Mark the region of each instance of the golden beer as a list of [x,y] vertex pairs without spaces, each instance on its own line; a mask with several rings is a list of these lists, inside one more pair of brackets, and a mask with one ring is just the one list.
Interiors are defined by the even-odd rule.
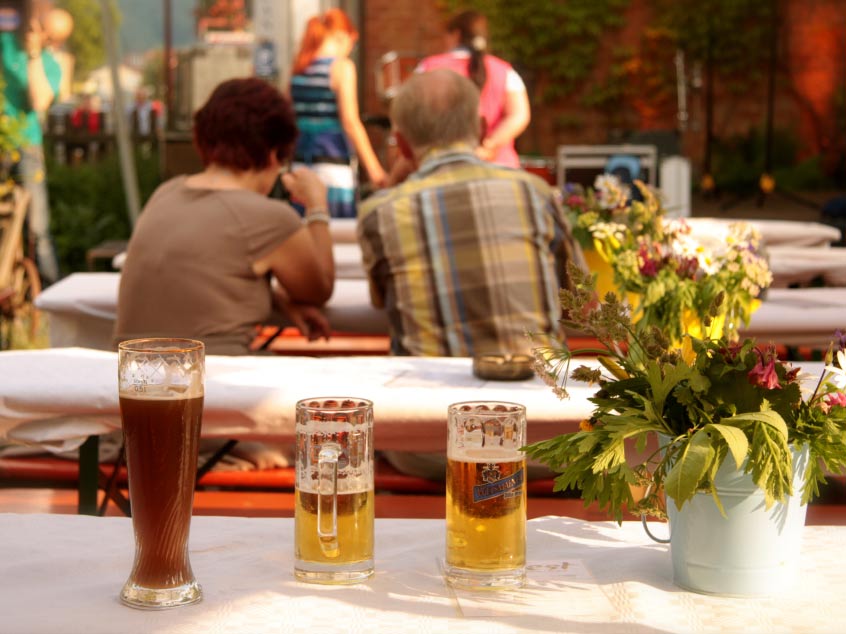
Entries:
[[[298,561],[326,564],[349,564],[371,560],[374,552],[374,494],[372,490],[352,493],[338,493],[337,498],[337,540],[328,540],[322,544],[318,532],[317,514],[318,504],[318,494],[296,490],[295,536],[295,556]],[[331,523],[331,507],[325,520]]]
[[448,459],[446,486],[447,507],[446,511],[447,533],[446,562],[448,567],[479,571],[495,571],[519,569],[525,565],[525,533],[526,519],[525,458],[515,452],[492,449],[468,449],[458,458],[452,457]]

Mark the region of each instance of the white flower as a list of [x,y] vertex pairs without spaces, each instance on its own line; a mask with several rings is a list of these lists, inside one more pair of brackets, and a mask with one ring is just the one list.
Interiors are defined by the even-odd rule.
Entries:
[[602,209],[614,209],[623,207],[627,204],[631,194],[630,188],[622,184],[618,177],[608,174],[601,174],[596,177],[594,184],[594,188],[597,193],[597,201]]
[[846,352],[843,350],[838,350],[836,353],[837,364],[826,365],[824,369],[832,375],[828,379],[841,390],[846,389]]

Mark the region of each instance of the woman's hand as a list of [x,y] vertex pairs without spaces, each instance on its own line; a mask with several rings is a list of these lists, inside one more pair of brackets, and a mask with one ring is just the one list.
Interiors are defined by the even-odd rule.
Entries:
[[290,303],[285,306],[284,311],[286,315],[300,332],[305,337],[310,341],[315,341],[319,339],[329,340],[331,333],[331,327],[328,320],[319,308],[311,305]]
[[301,167],[291,172],[282,173],[282,180],[284,185],[291,195],[294,200],[302,204],[305,208],[316,207],[321,207],[325,208],[327,205],[327,188],[313,171],[305,167]]
[[378,165],[378,169],[374,168],[374,172],[368,174],[371,182],[376,189],[381,189],[387,187],[389,184],[389,178],[387,173],[381,167],[381,165]]
[[328,341],[331,333],[331,327],[326,317],[318,307],[308,304],[299,304],[291,301],[287,292],[274,278],[271,283],[271,290],[274,304],[281,313],[285,314],[292,323],[309,342],[322,338]]
[[485,140],[476,148],[475,153],[477,157],[484,161],[491,162],[496,155],[497,149],[493,144],[486,140]]

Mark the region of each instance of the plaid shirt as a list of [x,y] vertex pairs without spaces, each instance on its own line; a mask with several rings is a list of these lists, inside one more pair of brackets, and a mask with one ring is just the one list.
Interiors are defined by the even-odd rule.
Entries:
[[372,304],[388,309],[393,353],[420,356],[471,356],[479,354],[528,352],[532,346],[525,333],[559,334],[558,288],[565,279],[566,260],[582,261],[561,208],[550,187],[539,178],[521,170],[498,167],[477,159],[469,145],[457,145],[428,152],[419,168],[405,183],[366,199],[360,208],[357,230],[370,283]]

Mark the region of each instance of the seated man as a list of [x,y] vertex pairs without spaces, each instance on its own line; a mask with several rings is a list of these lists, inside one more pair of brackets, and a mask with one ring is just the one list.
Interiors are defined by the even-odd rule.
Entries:
[[[392,354],[426,356],[471,356],[484,354],[529,353],[534,345],[525,333],[560,335],[558,289],[566,283],[566,264],[570,259],[585,266],[560,205],[547,182],[527,172],[485,163],[473,153],[479,142],[478,88],[469,80],[447,69],[413,75],[402,87],[390,106],[398,147],[416,169],[404,183],[376,194],[361,204],[357,228],[374,305],[388,310]],[[387,455],[399,469],[424,475],[424,470],[400,464],[398,454]],[[443,477],[443,456],[427,475]]]

